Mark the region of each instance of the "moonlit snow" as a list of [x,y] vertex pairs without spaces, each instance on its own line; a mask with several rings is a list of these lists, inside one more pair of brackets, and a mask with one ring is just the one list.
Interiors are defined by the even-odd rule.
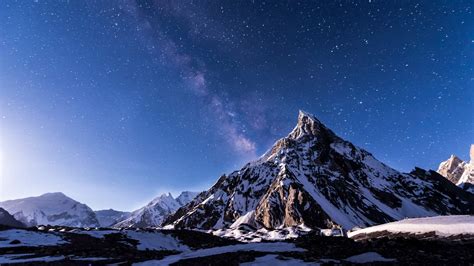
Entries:
[[268,252],[303,252],[306,250],[301,248],[295,247],[295,245],[290,243],[258,243],[242,244],[225,246],[221,247],[217,247],[205,249],[199,249],[194,251],[184,252],[181,254],[173,255],[166,257],[162,260],[156,260],[148,261],[141,263],[133,264],[142,266],[147,265],[168,265],[179,261],[185,259],[204,257],[226,253],[233,252],[247,251]]
[[[57,235],[52,233],[48,233],[28,231],[19,229],[12,229],[10,230],[0,231],[0,248],[8,247],[27,246],[49,246],[63,244],[68,243]],[[14,240],[18,240],[22,243],[16,244],[11,244],[9,243]]]

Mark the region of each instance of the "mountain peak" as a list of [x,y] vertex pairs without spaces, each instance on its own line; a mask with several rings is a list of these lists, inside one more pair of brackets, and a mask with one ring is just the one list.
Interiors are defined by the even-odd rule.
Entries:
[[457,183],[462,175],[463,174],[466,163],[458,157],[455,155],[451,155],[448,160],[441,162],[438,168],[437,172],[448,179],[449,180],[454,183]]
[[320,123],[320,122],[314,115],[303,110],[299,110],[298,115],[298,122],[302,122],[307,120],[308,118],[311,121]]
[[63,193],[61,192],[48,192],[50,193],[46,193],[39,196],[39,198],[42,198],[46,200],[55,200],[72,199]]
[[28,226],[44,225],[48,224],[53,225],[58,225],[76,227],[94,227],[99,225],[96,217],[93,211],[88,206],[73,199],[60,192],[55,192],[51,193],[46,193],[38,196],[0,202],[0,206],[10,213],[18,220]]
[[151,206],[158,204],[167,204],[167,203],[175,201],[175,198],[168,192],[169,193],[164,193],[160,195],[155,198],[150,202],[149,201],[148,205]]
[[463,161],[456,155],[452,154],[448,160],[446,160],[450,162],[459,163]]
[[161,225],[163,219],[173,213],[177,210],[182,206],[188,203],[193,200],[198,193],[194,192],[184,191],[176,198],[173,197],[171,193],[164,193],[154,199],[145,206],[139,209],[134,211],[123,219],[114,224],[115,227],[153,227]]
[[43,194],[40,196],[57,196],[66,197],[66,195],[64,193],[60,192],[51,192]]
[[166,193],[164,193],[159,196],[159,198],[174,198],[170,192]]
[[298,118],[296,127],[293,130],[288,137],[296,139],[301,137],[305,135],[318,135],[324,127],[324,125],[313,115],[309,113],[302,110],[299,110]]
[[446,178],[453,183],[467,191],[474,194],[474,144],[471,144],[470,149],[470,161],[464,161],[452,154],[449,159],[440,163],[439,167],[437,171],[438,173]]

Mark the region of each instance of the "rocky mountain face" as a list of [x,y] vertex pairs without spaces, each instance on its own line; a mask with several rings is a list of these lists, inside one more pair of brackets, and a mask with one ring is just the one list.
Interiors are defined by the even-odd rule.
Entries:
[[198,193],[186,191],[180,194],[176,199],[169,193],[167,194],[163,194],[153,200],[145,206],[131,213],[131,215],[127,218],[114,224],[114,227],[156,227],[161,225],[164,219],[184,205],[190,202]]
[[0,225],[2,225],[19,228],[25,227],[26,226],[22,223],[18,221],[4,209],[2,208],[0,208]]
[[441,162],[437,171],[438,173],[447,178],[451,182],[456,184],[459,180],[463,174],[466,163],[456,156],[455,155],[451,155],[451,156],[448,160]]
[[474,194],[474,144],[472,144],[470,148],[470,161],[468,162],[463,161],[453,154],[449,159],[441,163],[438,168],[437,172],[446,178],[453,183],[467,191]]
[[9,212],[17,220],[28,226],[45,225],[59,225],[75,227],[94,227],[99,226],[99,223],[94,212],[86,205],[78,202],[68,197],[62,193],[58,192],[56,193],[47,193],[40,196],[0,202],[0,206]]
[[109,210],[102,210],[94,211],[101,227],[110,227],[117,223],[117,222],[122,221],[129,218],[131,216],[131,212],[124,212],[111,209],[107,209]]
[[295,226],[304,226],[312,228],[324,228],[340,226],[348,230],[358,225],[362,227],[402,219],[406,217],[416,217],[452,214],[474,214],[474,197],[457,187],[435,172],[418,169],[409,174],[399,172],[380,162],[370,153],[339,137],[310,114],[300,111],[296,127],[288,136],[277,141],[269,151],[257,160],[246,164],[243,168],[228,175],[224,175],[208,190],[199,194],[194,200],[179,209],[165,220],[164,224],[170,227],[184,228],[216,229],[237,227],[241,224],[248,224],[258,228],[277,228]]

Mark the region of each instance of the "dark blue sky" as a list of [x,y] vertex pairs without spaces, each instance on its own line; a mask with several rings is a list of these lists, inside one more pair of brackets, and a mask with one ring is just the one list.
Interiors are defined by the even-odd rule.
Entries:
[[39,194],[50,191],[61,191],[95,208],[135,209],[161,192],[206,189],[222,174],[236,169],[249,160],[256,158],[295,126],[298,108],[311,112],[338,134],[373,153],[377,158],[399,170],[408,171],[415,166],[434,169],[453,152],[468,160],[469,145],[474,142],[474,25],[472,1],[261,1],[24,1],[1,1],[0,9],[0,96],[2,171],[0,200]]

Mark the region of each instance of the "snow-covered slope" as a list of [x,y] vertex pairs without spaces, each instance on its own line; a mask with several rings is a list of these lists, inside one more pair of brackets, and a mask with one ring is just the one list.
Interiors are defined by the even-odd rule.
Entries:
[[[33,231],[29,231],[22,229],[12,229],[0,231],[0,248],[7,248],[23,246],[51,246],[63,244],[68,243],[62,237],[52,233],[37,232]],[[13,239],[19,241],[19,243],[12,243]]]
[[181,207],[185,204],[189,203],[198,193],[186,191],[180,194],[176,199],[170,193],[161,195],[153,200],[145,206],[131,213],[131,215],[127,218],[114,224],[114,227],[156,227],[161,225],[164,219]]
[[347,233],[349,237],[354,237],[361,234],[370,234],[370,233],[386,231],[394,233],[403,233],[420,234],[434,232],[439,236],[448,236],[464,234],[470,234],[474,235],[474,216],[470,215],[454,215],[450,216],[441,216],[421,218],[412,218],[370,227]]
[[470,148],[470,161],[468,162],[463,161],[453,154],[449,159],[441,163],[439,167],[437,172],[458,186],[464,189],[469,192],[474,194],[474,144],[472,144]]
[[78,202],[68,197],[62,193],[58,192],[56,193],[47,193],[37,197],[32,197],[21,199],[0,202],[0,206],[6,210],[16,218],[19,221],[28,226],[43,225],[49,224],[52,225],[60,225],[78,227],[88,227],[99,226],[95,213],[86,205]]
[[4,209],[2,208],[0,208],[0,225],[3,225],[13,227],[24,227],[25,225],[18,221],[10,214]]
[[340,138],[310,114],[300,111],[296,128],[287,136],[277,141],[269,151],[256,161],[246,164],[242,169],[221,177],[209,190],[198,195],[195,200],[181,208],[173,215],[166,219],[165,224],[180,228],[220,229],[238,226],[235,221],[241,221],[258,228],[275,228],[303,225],[312,228],[326,228],[338,225],[348,229],[357,226],[365,226],[384,223],[409,217],[419,217],[446,214],[474,214],[474,197],[460,189],[435,172],[418,169],[409,174],[401,173],[378,161],[372,154]]
[[107,209],[109,210],[102,210],[94,211],[101,227],[109,227],[115,224],[120,221],[122,221],[130,217],[131,216],[131,212],[126,212],[118,211],[111,209]]

